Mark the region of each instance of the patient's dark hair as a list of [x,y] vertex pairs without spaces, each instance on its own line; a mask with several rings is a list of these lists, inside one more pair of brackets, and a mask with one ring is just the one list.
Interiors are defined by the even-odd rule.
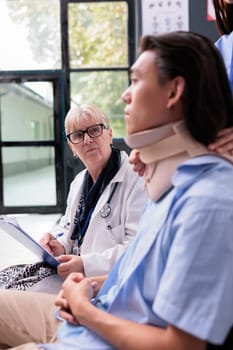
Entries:
[[210,40],[203,36],[195,33],[179,31],[154,36],[148,35],[141,38],[139,49],[139,54],[146,50],[155,51],[155,62],[158,72],[158,80],[161,85],[177,76],[182,76],[185,81],[185,86],[182,98],[184,113],[184,117],[187,128],[193,137],[198,141],[206,145],[215,140],[218,132],[222,129],[233,125],[233,98],[227,74],[223,60],[218,50]]
[[217,28],[221,35],[222,34],[228,34],[233,31],[233,4],[226,3],[225,0],[213,0],[214,10],[215,8],[216,24]]

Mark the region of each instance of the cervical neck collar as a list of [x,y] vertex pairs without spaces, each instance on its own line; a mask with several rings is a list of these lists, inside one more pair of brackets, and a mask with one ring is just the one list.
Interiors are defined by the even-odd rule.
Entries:
[[142,162],[146,164],[146,170],[144,174],[144,183],[150,198],[154,200],[158,200],[171,186],[171,179],[178,165],[188,159],[196,156],[210,153],[205,145],[203,145],[194,140],[186,129],[183,121],[179,122],[173,123],[157,128],[148,130],[130,135],[125,138],[126,143],[132,148],[140,149],[140,158]]

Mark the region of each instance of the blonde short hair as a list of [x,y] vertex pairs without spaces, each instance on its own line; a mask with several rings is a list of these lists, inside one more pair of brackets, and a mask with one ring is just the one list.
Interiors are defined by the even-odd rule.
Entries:
[[109,120],[102,110],[99,109],[96,105],[92,104],[81,104],[81,105],[71,108],[68,112],[65,119],[65,131],[66,135],[70,133],[79,129],[79,123],[80,119],[84,119],[84,118],[88,120],[90,119],[93,123],[93,124],[97,124],[99,123],[104,124],[106,128],[110,128]]

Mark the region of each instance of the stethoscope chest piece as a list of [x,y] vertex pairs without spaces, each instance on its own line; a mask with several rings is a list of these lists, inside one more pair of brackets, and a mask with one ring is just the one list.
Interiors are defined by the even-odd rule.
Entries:
[[102,208],[99,213],[100,213],[101,218],[106,218],[110,215],[111,211],[111,208],[110,203],[115,191],[116,191],[116,189],[118,184],[117,181],[114,185],[109,197],[106,203]]
[[100,211],[100,215],[102,218],[106,218],[110,215],[111,211],[111,208],[109,203],[106,203],[102,208]]

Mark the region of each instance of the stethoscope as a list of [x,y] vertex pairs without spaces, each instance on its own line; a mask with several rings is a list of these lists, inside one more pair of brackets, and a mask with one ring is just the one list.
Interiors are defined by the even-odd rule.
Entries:
[[116,190],[118,183],[119,182],[116,182],[113,187],[111,192],[107,201],[104,205],[100,210],[99,212],[101,217],[102,218],[106,218],[110,215],[111,211],[112,211],[111,206],[110,204],[113,196]]

